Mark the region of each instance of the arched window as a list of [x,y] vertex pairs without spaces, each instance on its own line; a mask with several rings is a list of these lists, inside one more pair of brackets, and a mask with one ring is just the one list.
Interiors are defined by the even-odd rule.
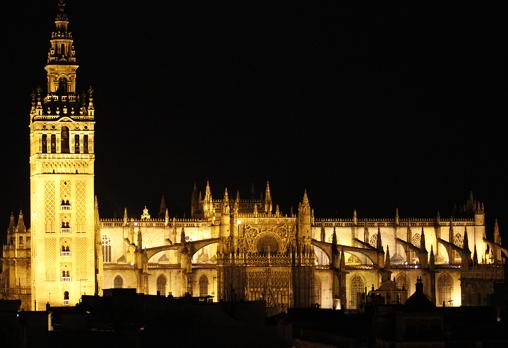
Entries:
[[63,295],[64,304],[68,304],[69,302],[69,293],[68,291],[64,291],[64,297]]
[[59,92],[62,93],[67,93],[68,91],[67,87],[68,89],[67,79],[65,77],[61,77],[58,82],[59,84]]
[[313,303],[319,306],[321,306],[321,295],[322,290],[321,279],[320,281],[319,277],[314,277],[313,292]]
[[114,279],[114,288],[122,288],[123,286],[123,278],[119,275],[117,275]]
[[84,135],[83,140],[83,153],[87,154],[89,153],[88,146],[88,135]]
[[61,153],[68,153],[70,152],[69,147],[69,128],[64,126],[61,131]]
[[80,153],[80,142],[79,135],[76,134],[75,136],[74,143],[74,153]]
[[53,134],[51,136],[51,153],[56,153],[56,136],[57,135]]
[[103,258],[103,262],[111,262],[111,241],[110,237],[106,235],[102,235],[102,246]]
[[398,289],[407,289],[407,279],[405,273],[399,273],[396,277],[395,279],[396,285]]
[[445,304],[445,306],[450,306],[451,304],[452,298],[451,298],[453,286],[453,281],[451,277],[448,273],[443,273],[443,274],[439,276],[437,283],[438,291],[438,304],[440,305]]
[[42,136],[42,142],[41,140],[42,146],[42,153],[47,153],[47,136],[48,135],[44,134]]
[[202,275],[199,280],[200,296],[207,296],[208,294],[208,278],[204,275]]
[[364,282],[362,278],[357,275],[351,278],[351,284],[350,296],[351,296],[350,302],[351,304],[351,308],[358,308],[359,304],[359,296],[360,294],[364,294],[365,288]]
[[167,281],[165,276],[161,274],[157,279],[157,294],[159,294],[163,296],[166,296],[166,285]]

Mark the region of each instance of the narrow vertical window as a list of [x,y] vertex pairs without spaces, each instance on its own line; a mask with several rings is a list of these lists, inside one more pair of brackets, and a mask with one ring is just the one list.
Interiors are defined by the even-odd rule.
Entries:
[[89,153],[88,146],[88,135],[84,135],[83,142],[83,153]]
[[61,131],[61,153],[69,153],[69,128],[64,126]]
[[102,238],[102,244],[103,258],[103,262],[111,262],[111,240],[109,236],[105,235],[103,235]]
[[47,153],[47,136],[48,135],[44,134],[42,136],[42,153]]
[[80,150],[79,135],[76,134],[75,136],[74,147],[74,152],[76,153],[80,153]]
[[123,278],[119,275],[117,275],[114,279],[114,288],[122,288],[123,286]]
[[64,94],[68,92],[68,86],[67,79],[63,77],[58,80],[58,89],[60,93]]
[[159,276],[157,279],[157,294],[159,295],[166,296],[166,285],[167,281],[165,276],[163,275],[159,275]]
[[56,136],[57,135],[53,134],[51,136],[51,153],[56,153]]
[[200,296],[203,297],[208,295],[208,278],[204,275],[202,275],[199,280]]

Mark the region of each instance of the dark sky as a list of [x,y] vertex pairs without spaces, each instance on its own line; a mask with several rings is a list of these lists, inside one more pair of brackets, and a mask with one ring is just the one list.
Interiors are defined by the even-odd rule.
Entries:
[[[269,178],[273,197],[285,212],[298,204],[305,187],[318,217],[351,216],[355,207],[360,216],[392,216],[397,206],[402,216],[433,216],[438,208],[446,217],[455,202],[463,204],[470,189],[485,203],[489,220],[498,215],[502,227],[508,223],[506,139],[506,21],[500,8],[423,6],[401,7],[339,7],[335,1],[298,1],[285,4],[250,2],[224,5],[213,2],[110,2],[92,0],[68,2],[68,10],[80,65],[78,80],[81,89],[94,86],[96,105],[96,188],[103,217],[121,216],[124,205],[137,215],[145,204],[155,213],[163,193],[172,214],[189,216],[190,195],[194,181],[202,186],[209,177],[215,197],[221,197],[225,186],[249,198],[251,183],[260,191]],[[46,87],[44,68],[57,1],[26,1],[11,3],[3,48],[5,59],[3,106],[4,132],[1,143],[5,158],[1,226],[6,225],[10,209],[29,210],[28,119],[30,92],[38,86]]]

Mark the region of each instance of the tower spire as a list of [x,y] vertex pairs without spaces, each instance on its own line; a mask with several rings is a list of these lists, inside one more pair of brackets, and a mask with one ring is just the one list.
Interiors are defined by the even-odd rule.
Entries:
[[303,203],[302,201],[303,205],[308,205],[306,206],[310,205],[306,189],[304,190]]
[[236,192],[236,197],[234,203],[234,213],[237,214],[239,213],[240,198],[240,194],[238,189]]
[[228,191],[226,187],[225,189],[223,201],[223,208],[222,213],[224,214],[228,214],[230,213],[230,209],[229,200]]
[[494,231],[494,243],[501,244],[501,238],[499,226],[497,217],[495,220]]
[[464,231],[463,242],[463,247],[464,251],[469,252],[470,252],[468,240],[468,236],[467,229],[466,227]]
[[165,216],[166,209],[167,209],[165,197],[166,196],[162,195],[160,203],[159,212],[159,218],[164,218]]
[[271,214],[272,210],[272,201],[269,183],[269,182],[267,179],[265,191],[265,196],[264,209],[266,214]]
[[378,250],[382,250],[383,246],[382,248],[382,240],[380,228],[378,225],[377,240],[377,248]]
[[51,34],[50,45],[46,69],[48,76],[48,94],[57,93],[61,95],[71,94],[75,94],[75,74],[78,67],[76,64],[76,54],[73,42],[73,36],[69,29],[69,20],[65,10],[66,2],[62,0],[59,0],[57,14],[55,20],[55,26]]
[[429,261],[430,266],[433,267],[435,266],[435,257],[433,249],[433,245],[431,243],[431,248],[430,252]]
[[13,212],[11,211],[10,217],[9,220],[8,235],[14,233],[15,231],[15,225],[16,225],[15,221],[15,217]]
[[420,248],[422,251],[426,251],[426,247],[425,236],[424,229],[422,226],[422,230],[420,240]]
[[24,223],[24,220],[22,211],[20,209],[16,230],[18,233],[22,233],[26,232],[26,227]]
[[385,260],[384,267],[385,269],[389,269],[391,265],[390,253],[389,249],[389,245],[387,245],[387,247],[385,257],[386,257]]

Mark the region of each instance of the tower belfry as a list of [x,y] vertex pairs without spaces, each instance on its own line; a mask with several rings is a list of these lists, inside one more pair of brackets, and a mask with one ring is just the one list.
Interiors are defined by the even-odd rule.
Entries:
[[47,63],[45,68],[47,75],[47,89],[44,97],[40,89],[33,97],[30,115],[30,174],[31,196],[32,270],[32,309],[42,309],[48,303],[55,305],[75,304],[83,294],[95,294],[94,243],[94,112],[92,90],[88,90],[88,95],[79,96],[76,90],[76,82],[78,66],[72,33],[69,29],[69,20],[65,10],[65,1],[59,0],[54,28],[51,34]]

